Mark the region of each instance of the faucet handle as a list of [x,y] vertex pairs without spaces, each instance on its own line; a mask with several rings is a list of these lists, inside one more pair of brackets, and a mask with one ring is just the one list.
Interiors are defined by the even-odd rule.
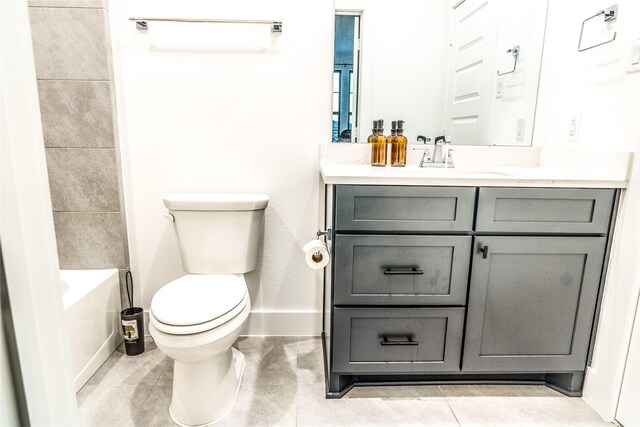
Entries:
[[434,141],[435,141],[434,144],[440,144],[438,143],[445,144],[450,144],[451,142],[451,136],[445,135],[440,135],[442,136],[437,136]]

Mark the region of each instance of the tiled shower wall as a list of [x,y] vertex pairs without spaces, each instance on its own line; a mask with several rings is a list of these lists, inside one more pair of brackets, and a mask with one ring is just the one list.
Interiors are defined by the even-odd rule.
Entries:
[[128,266],[126,236],[120,190],[120,172],[116,149],[117,134],[114,130],[114,104],[112,100],[112,75],[109,62],[110,46],[106,22],[106,11],[102,1],[90,0],[29,0],[29,6],[34,54],[53,211],[60,265],[62,269],[118,268],[123,272]]

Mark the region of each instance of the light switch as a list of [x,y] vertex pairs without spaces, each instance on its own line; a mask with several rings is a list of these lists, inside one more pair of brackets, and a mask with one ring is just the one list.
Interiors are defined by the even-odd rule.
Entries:
[[516,140],[520,141],[524,140],[524,136],[526,123],[526,118],[518,118],[517,120],[516,135]]
[[636,65],[640,64],[640,44],[637,44],[633,46],[632,50],[631,61],[631,65]]

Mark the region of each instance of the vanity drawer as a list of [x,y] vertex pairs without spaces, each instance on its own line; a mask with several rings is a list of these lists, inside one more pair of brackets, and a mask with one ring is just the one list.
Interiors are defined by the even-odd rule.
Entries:
[[472,238],[468,236],[431,236],[347,235],[337,234],[334,243],[334,304],[339,305],[465,305],[467,289],[471,243]]
[[475,189],[471,187],[428,187],[406,186],[373,186],[340,185],[336,186],[336,230],[341,231],[359,230],[366,231],[468,231],[472,229]]
[[614,196],[614,189],[569,189],[547,188],[480,188],[476,226],[477,232],[552,233],[583,233],[604,234],[608,232],[610,217]]
[[334,371],[340,373],[408,373],[453,372],[460,370],[460,362],[464,312],[464,308],[334,308]]

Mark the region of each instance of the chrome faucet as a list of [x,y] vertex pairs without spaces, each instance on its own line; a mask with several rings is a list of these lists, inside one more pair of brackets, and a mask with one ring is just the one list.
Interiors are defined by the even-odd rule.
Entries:
[[432,150],[430,147],[425,149],[421,160],[418,166],[421,167],[442,167],[449,168],[454,167],[452,152],[453,151],[449,146],[451,143],[451,137],[444,135],[435,137]]

